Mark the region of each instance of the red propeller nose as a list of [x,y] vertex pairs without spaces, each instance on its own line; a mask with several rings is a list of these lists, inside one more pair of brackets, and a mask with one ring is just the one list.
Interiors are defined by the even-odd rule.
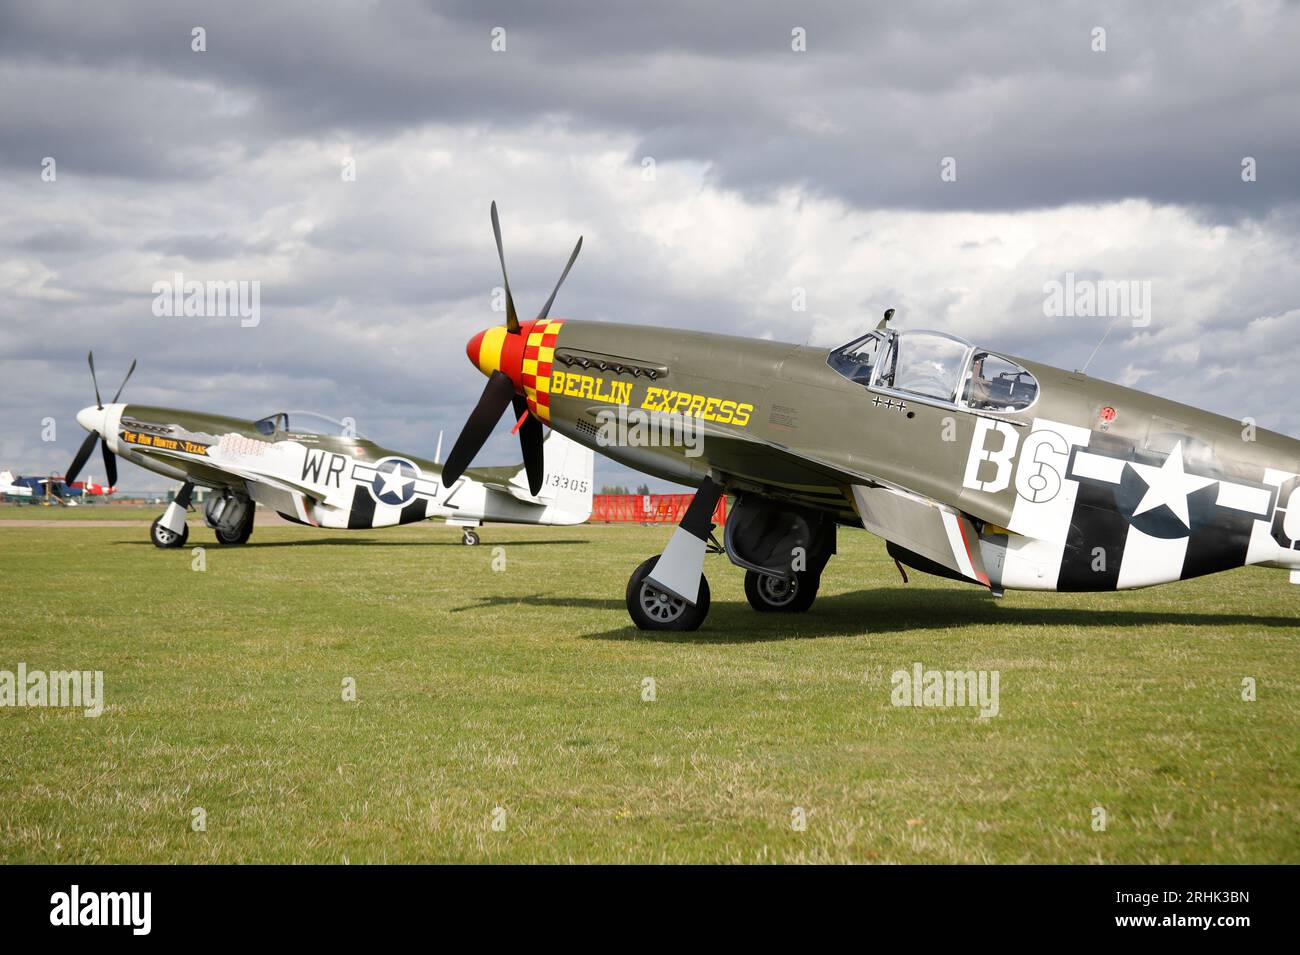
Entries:
[[466,344],[467,357],[489,380],[447,459],[442,472],[443,487],[452,487],[489,437],[493,426],[512,405],[517,416],[515,430],[519,435],[530,491],[537,496],[544,479],[544,466],[542,422],[549,420],[548,393],[555,339],[562,322],[549,322],[549,313],[559,289],[581,250],[582,241],[580,237],[554,289],[534,321],[525,323],[519,321],[508,280],[496,202],[492,203],[490,211],[494,237],[502,272],[506,311],[506,326],[490,328],[476,335]]
[[476,367],[480,367],[480,358],[483,341],[487,332],[486,330],[478,333],[469,340],[466,347],[466,353],[472,365]]
[[467,342],[466,353],[471,363],[487,376],[498,370],[508,376],[518,389],[523,388],[522,375],[524,354],[529,335],[535,322],[523,322],[520,334],[510,334],[504,326],[494,326],[476,334]]

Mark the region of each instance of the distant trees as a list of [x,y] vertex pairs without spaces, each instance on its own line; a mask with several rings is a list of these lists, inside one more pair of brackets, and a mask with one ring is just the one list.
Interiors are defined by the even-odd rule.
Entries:
[[599,494],[620,495],[628,495],[632,494],[641,495],[648,495],[652,493],[647,484],[643,483],[637,487],[634,492],[627,487],[622,485],[605,485],[600,488]]

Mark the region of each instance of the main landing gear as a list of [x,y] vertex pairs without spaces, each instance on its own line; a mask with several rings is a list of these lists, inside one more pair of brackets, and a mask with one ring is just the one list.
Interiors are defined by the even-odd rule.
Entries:
[[255,518],[255,504],[246,497],[242,497],[227,488],[209,495],[204,507],[205,524],[213,529],[218,543],[227,546],[237,546],[247,542],[253,530]]
[[710,603],[709,587],[703,573],[703,564],[713,527],[711,517],[724,488],[709,477],[703,481],[662,555],[644,561],[631,576],[626,593],[626,604],[630,617],[640,630],[695,631],[707,616]]
[[193,488],[193,484],[185,483],[164,512],[151,526],[150,535],[152,543],[158,548],[169,549],[183,547],[188,539],[188,526],[186,522],[186,511],[190,505]]
[[[251,537],[255,518],[255,506],[252,501],[239,495],[227,488],[211,493],[204,505],[204,519],[207,526],[213,529],[218,543],[228,546],[243,545]],[[188,482],[183,485],[165,511],[151,526],[151,539],[156,547],[167,549],[184,547],[188,540],[188,526],[186,522],[186,513],[191,504],[194,485]]]
[[747,600],[753,609],[760,612],[785,613],[799,613],[807,611],[813,605],[820,583],[820,575],[805,571],[794,572],[793,577],[787,578],[746,570],[744,588]]
[[696,631],[708,614],[711,599],[708,581],[701,573],[696,601],[691,605],[680,597],[657,586],[648,579],[661,557],[656,556],[646,560],[634,571],[629,581],[626,594],[628,613],[639,630]]
[[166,549],[183,547],[188,539],[188,528],[182,517],[182,527],[179,534],[162,524],[162,517],[151,524],[151,540],[155,547]]
[[[816,598],[823,569],[835,550],[835,521],[828,514],[757,496],[741,494],[736,499],[727,522],[725,551],[732,562],[745,569],[744,591],[751,607],[761,613],[800,613],[809,610]],[[711,516],[722,493],[722,485],[711,477],[702,483],[686,514],[661,555],[644,561],[632,574],[626,592],[626,608],[635,625],[642,630],[691,631],[699,629],[710,609],[710,589],[702,567],[713,527]]]

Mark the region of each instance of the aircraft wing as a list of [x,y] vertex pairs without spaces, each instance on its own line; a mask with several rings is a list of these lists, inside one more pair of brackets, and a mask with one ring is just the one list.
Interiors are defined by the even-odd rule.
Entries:
[[219,465],[215,463],[193,458],[180,454],[174,454],[160,448],[154,447],[149,449],[152,456],[174,469],[177,473],[171,476],[178,480],[190,480],[201,486],[216,487],[228,486],[234,484],[230,479],[232,472],[245,479],[249,477],[223,463]]
[[946,568],[954,574],[987,586],[990,582],[982,560],[978,533],[970,517],[953,506],[882,481],[873,476],[812,458],[771,442],[705,429],[703,448],[708,464],[735,477],[763,486],[767,495],[834,512],[842,520],[856,523],[899,548]]
[[884,538],[893,545],[936,564],[961,577],[989,586],[990,580],[983,561],[979,536],[969,516],[951,506],[928,498],[891,488],[854,486],[853,493],[864,528]]
[[786,499],[793,503],[830,510],[855,522],[857,517],[849,488],[855,485],[878,483],[874,476],[810,457],[775,443],[705,427],[702,452],[709,465],[734,477],[763,487],[770,496]]
[[243,479],[249,498],[283,515],[293,516],[302,523],[315,525],[310,515],[312,506],[319,501],[318,496],[308,487],[283,478],[275,478],[223,464],[222,470]]

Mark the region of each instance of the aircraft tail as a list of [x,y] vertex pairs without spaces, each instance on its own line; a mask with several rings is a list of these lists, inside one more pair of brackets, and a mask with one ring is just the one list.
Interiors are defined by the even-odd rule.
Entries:
[[[554,511],[554,519],[545,522],[556,524],[576,524],[585,522],[591,515],[594,477],[594,454],[590,449],[571,440],[552,429],[543,441],[544,473],[543,485],[536,498]],[[511,483],[526,490],[528,485],[526,471],[521,467],[513,477]]]

